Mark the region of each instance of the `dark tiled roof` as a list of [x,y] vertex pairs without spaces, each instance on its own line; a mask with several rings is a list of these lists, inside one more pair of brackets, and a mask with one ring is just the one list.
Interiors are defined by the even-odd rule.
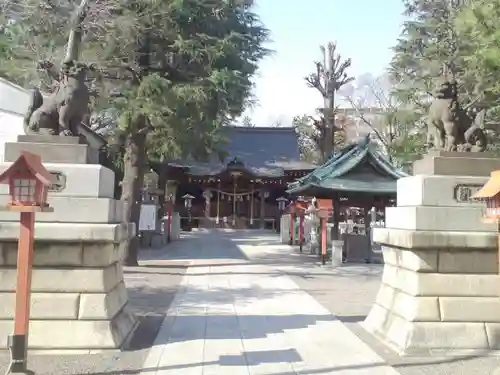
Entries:
[[[383,194],[396,194],[396,183],[397,179],[407,176],[404,172],[395,167],[378,151],[370,141],[369,136],[360,139],[348,145],[324,164],[305,176],[290,185],[288,191],[290,194],[303,195],[318,195],[319,192],[336,191]],[[315,194],[307,194],[313,192]]]
[[184,166],[189,168],[189,173],[195,175],[216,175],[225,170],[228,164],[236,159],[251,174],[262,177],[282,177],[286,171],[297,170],[313,170],[316,166],[300,160],[300,156],[297,135],[294,128],[288,127],[279,128],[271,127],[243,127],[229,126],[225,128],[227,143],[223,149],[228,155],[222,164],[218,159],[208,163],[183,162],[169,163],[173,166]]

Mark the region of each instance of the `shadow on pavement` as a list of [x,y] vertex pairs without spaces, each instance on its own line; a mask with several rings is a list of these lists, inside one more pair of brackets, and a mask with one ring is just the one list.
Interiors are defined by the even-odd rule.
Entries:
[[[217,365],[230,371],[231,366],[240,366],[246,363],[250,367],[265,363],[277,363],[282,362],[293,364],[301,361],[300,354],[293,349],[264,352],[244,352],[240,355],[224,355],[220,356],[218,361],[197,362],[168,366],[161,366],[157,368],[150,368],[130,369],[118,371],[111,370],[111,371],[95,373],[83,373],[74,375],[132,375],[150,373],[152,375],[159,371],[165,371],[180,370],[204,366]],[[278,372],[266,373],[269,375],[304,375],[327,374],[343,371],[368,369],[387,366],[386,362],[377,362],[365,364],[325,367],[319,368],[297,369],[293,371]],[[450,363],[475,359],[477,357],[471,356],[455,357],[437,361],[428,361],[424,363],[428,365]],[[411,363],[393,367],[398,368],[409,368],[413,366],[422,365],[422,363],[416,364]]]

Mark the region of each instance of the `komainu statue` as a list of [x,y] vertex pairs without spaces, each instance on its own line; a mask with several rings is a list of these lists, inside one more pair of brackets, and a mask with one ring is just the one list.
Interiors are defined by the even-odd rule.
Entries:
[[487,139],[485,133],[475,121],[476,115],[471,112],[469,113],[461,107],[458,98],[457,84],[455,80],[444,79],[438,87],[435,93],[434,99],[429,110],[427,143],[439,149],[443,149],[449,151],[465,151],[482,152],[486,150],[487,144]]
[[86,82],[88,68],[85,64],[69,62],[64,63],[60,73],[58,86],[52,95],[44,99],[39,89],[35,88],[32,94],[31,102],[24,119],[24,130],[26,134],[52,135],[75,136],[83,136],[89,145],[94,148],[99,149],[107,143],[102,137],[94,132],[82,122],[88,116],[89,96],[89,91]]

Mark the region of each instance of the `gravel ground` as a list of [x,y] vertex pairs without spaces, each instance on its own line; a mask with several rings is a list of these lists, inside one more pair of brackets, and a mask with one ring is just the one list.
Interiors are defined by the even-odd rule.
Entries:
[[[30,355],[29,360],[29,368],[39,375],[118,375],[139,374],[169,306],[173,299],[189,263],[180,251],[180,244],[189,240],[189,238],[182,241],[170,244],[166,249],[150,250],[141,251],[141,267],[125,267],[124,276],[128,292],[131,307],[139,318],[139,325],[125,351],[83,355]],[[0,354],[0,374],[7,369],[9,362],[8,354],[3,350]],[[162,259],[151,260],[157,258]]]

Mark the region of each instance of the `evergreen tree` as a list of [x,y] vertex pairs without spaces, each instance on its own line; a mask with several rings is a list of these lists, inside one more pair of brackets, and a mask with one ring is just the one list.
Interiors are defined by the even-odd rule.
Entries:
[[460,99],[466,104],[473,100],[475,83],[474,74],[465,69],[464,57],[461,52],[468,42],[458,36],[455,25],[455,18],[457,13],[462,7],[462,2],[453,0],[437,0],[433,1],[421,0],[404,0],[405,11],[404,15],[408,18],[404,23],[402,33],[394,49],[394,55],[390,65],[390,70],[393,80],[396,84],[395,93],[399,99],[406,103],[411,103],[426,108],[431,98],[435,83],[435,79],[446,73],[456,79],[461,89]]
[[483,103],[489,110],[489,117],[497,119],[500,113],[500,67],[500,28],[498,21],[500,14],[500,0],[494,0],[489,1],[482,0],[467,3],[457,15],[455,24],[459,38],[469,41],[466,47],[461,52],[464,56],[465,65],[468,71],[474,72],[477,81],[476,94],[478,94],[478,101]]
[[[95,63],[94,79],[89,83],[97,94],[96,108],[113,108],[117,114],[114,138],[119,143],[114,149],[121,156],[124,173],[121,198],[126,206],[126,221],[138,223],[140,211],[140,198],[144,175],[148,168],[148,159],[163,160],[178,157],[206,158],[217,150],[220,140],[219,129],[231,119],[241,114],[249,97],[252,86],[251,79],[260,60],[268,52],[262,45],[267,39],[267,31],[249,7],[249,1],[199,0],[141,0],[129,2],[114,0],[104,2],[91,0],[82,26],[84,32],[81,59]],[[38,71],[42,67],[47,68],[41,84],[44,89],[50,90],[54,64],[62,60],[67,40],[67,27],[77,5],[71,0],[52,1],[46,0],[19,0],[8,9],[14,22],[3,31],[13,33],[9,40],[11,54],[0,54],[2,74],[22,85],[39,84]],[[130,242],[127,264],[137,264],[138,241],[134,239]],[[0,52],[6,39],[0,37]]]

